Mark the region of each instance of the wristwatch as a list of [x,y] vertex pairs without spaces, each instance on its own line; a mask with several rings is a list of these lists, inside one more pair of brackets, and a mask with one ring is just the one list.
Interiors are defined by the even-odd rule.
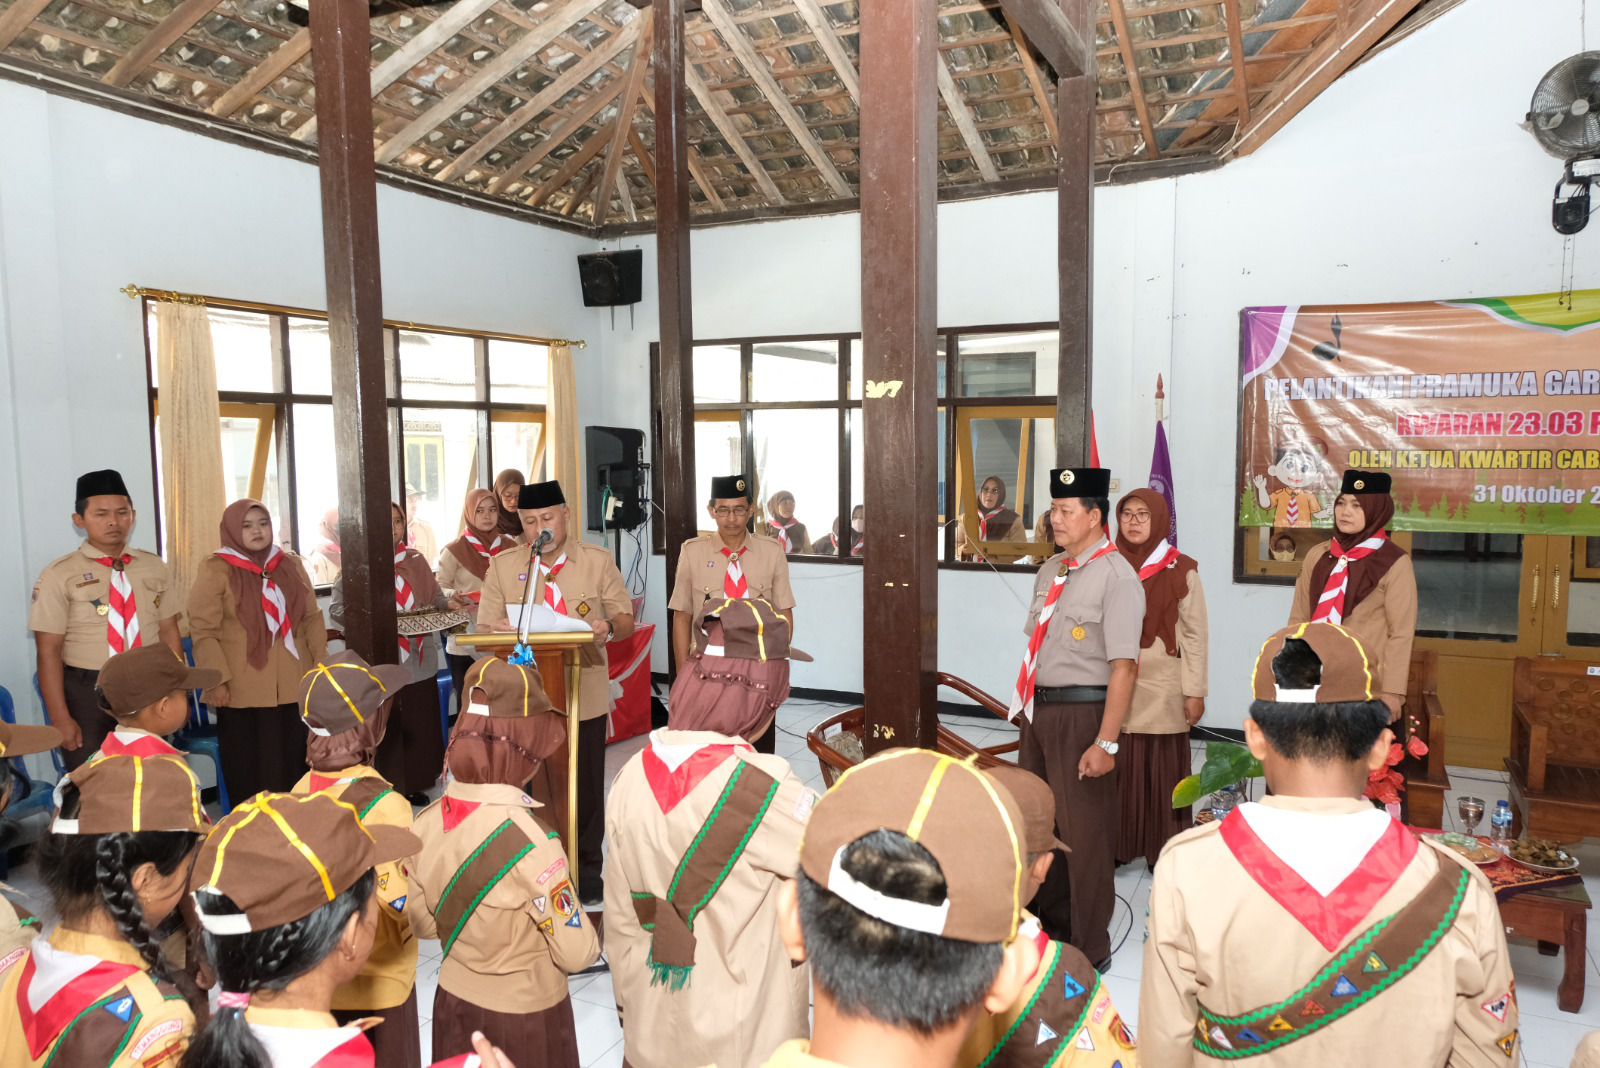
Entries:
[[1109,755],[1114,756],[1118,753],[1119,747],[1119,743],[1115,741],[1108,741],[1097,738],[1094,743]]

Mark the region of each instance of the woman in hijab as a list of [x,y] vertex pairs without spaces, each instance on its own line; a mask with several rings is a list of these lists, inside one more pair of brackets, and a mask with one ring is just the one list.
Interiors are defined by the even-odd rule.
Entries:
[[299,558],[276,546],[272,520],[264,504],[245,498],[226,507],[219,527],[221,547],[201,563],[187,605],[195,665],[221,672],[223,681],[201,697],[216,712],[221,768],[230,798],[240,803],[263,790],[287,792],[304,772],[304,728],[299,722],[298,687],[301,676],[325,656],[327,629],[306,570]]
[[[463,507],[461,535],[443,548],[438,557],[437,580],[444,592],[465,603],[467,611],[475,613],[490,560],[501,552],[516,547],[515,539],[501,533],[498,528],[499,510],[494,492],[479,488],[468,491]],[[474,658],[456,649],[453,636],[446,646],[446,658],[449,665],[459,706],[464,675]]]
[[1386,529],[1395,512],[1388,473],[1347,470],[1334,509],[1334,539],[1307,552],[1296,586],[1288,625],[1311,621],[1339,623],[1358,637],[1371,661],[1379,695],[1389,708],[1392,722],[1398,720],[1405,693],[1416,626],[1417,592],[1411,557],[1391,541]]
[[[436,783],[443,769],[444,745],[440,704],[435,678],[439,670],[439,638],[435,633],[399,636],[399,663],[410,672],[410,682],[396,694],[389,728],[377,751],[376,770],[414,805],[427,805],[426,791]],[[395,547],[395,597],[397,611],[403,614],[433,609],[460,608],[466,603],[443,592],[427,560],[406,545],[407,522],[402,506],[391,503],[391,540]],[[342,580],[335,584],[328,616],[337,627],[345,626],[345,607]]]
[[338,531],[339,517],[337,507],[326,510],[319,526],[319,534],[322,540],[307,558],[311,578],[316,585],[330,585],[337,580],[342,568],[342,556]]
[[[864,506],[859,504],[853,507],[851,515],[850,555],[856,557],[862,556],[864,547]],[[840,544],[839,521],[836,517],[832,525],[832,533],[813,544],[811,551],[813,555],[837,556]]]
[[807,553],[811,546],[807,527],[794,518],[796,499],[792,492],[784,490],[772,495],[767,504],[767,535],[779,542],[786,554]]
[[1166,840],[1191,824],[1190,809],[1172,809],[1172,788],[1193,770],[1188,731],[1203,717],[1207,684],[1207,616],[1196,561],[1180,552],[1169,542],[1170,514],[1164,496],[1152,488],[1137,488],[1123,497],[1117,506],[1117,548],[1138,573],[1146,595],[1137,681],[1121,738],[1119,790],[1122,817],[1116,856],[1120,863],[1142,856],[1152,870]]
[[522,539],[522,526],[517,511],[517,503],[520,491],[526,481],[523,475],[517,470],[508,468],[500,472],[495,478],[493,491],[497,504],[497,528],[500,533],[519,543]]

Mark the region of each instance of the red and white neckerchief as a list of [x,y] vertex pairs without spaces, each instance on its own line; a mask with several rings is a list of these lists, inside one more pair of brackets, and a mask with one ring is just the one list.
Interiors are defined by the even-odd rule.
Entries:
[[1363,559],[1379,549],[1388,538],[1380,532],[1346,551],[1336,538],[1330,542],[1329,551],[1336,561],[1311,617],[1312,622],[1342,623],[1350,563]]
[[726,547],[721,548],[721,553],[729,559],[724,578],[724,595],[729,598],[740,599],[748,596],[748,586],[740,564],[740,558],[748,549],[748,545],[736,550],[732,550]]
[[464,529],[462,537],[483,559],[489,559],[511,547],[516,544],[497,531],[495,540],[491,546],[486,548],[478,536],[471,529]]
[[[402,543],[398,548],[394,558],[395,570],[395,597],[397,609],[402,612],[414,611],[416,603],[414,593],[400,570],[400,566],[407,559],[408,547]],[[400,658],[402,664],[407,661],[420,641],[419,637],[401,635],[398,639]]]
[[287,604],[282,590],[271,576],[286,557],[280,548],[273,545],[264,565],[259,565],[242,553],[227,547],[216,550],[215,554],[231,566],[259,575],[262,579],[261,606],[270,633],[274,639],[282,635],[287,652],[298,659],[298,653],[291,624],[287,619]]
[[107,556],[95,558],[96,562],[111,569],[107,617],[107,638],[111,654],[116,654],[142,646],[142,641],[133,586],[125,568],[132,560],[131,554],[124,553],[117,557]]
[[1004,506],[1002,505],[986,513],[980,512],[980,515],[978,527],[980,540],[989,540],[988,526],[988,522],[1004,510]]
[[37,1060],[75,1019],[86,1012],[98,1000],[115,991],[142,968],[60,949],[43,936],[32,942],[31,952],[21,964],[22,971],[16,988],[14,1018],[19,1022],[30,1054]]
[[1290,490],[1290,497],[1285,509],[1285,526],[1299,526],[1299,517],[1300,495],[1297,491]]
[[798,520],[791,519],[786,523],[776,518],[770,518],[767,523],[782,546],[785,553],[787,554],[795,551],[789,532],[794,527],[798,526]]
[[1053,580],[1028,645],[1027,651],[1020,670],[1013,697],[1007,715],[1007,720],[1014,720],[1020,712],[1030,723],[1033,715],[1038,652],[1042,645],[1057,602],[1071,573],[1116,550],[1116,545],[1103,540],[1098,547],[1081,563],[1070,558],[1063,562]]
[[145,758],[159,756],[182,756],[181,752],[169,744],[161,737],[142,730],[122,728],[115,731],[105,739],[99,752],[100,757],[123,755]]
[[376,1064],[374,1047],[364,1033],[353,1026],[326,1029],[265,1025],[251,1021],[247,1019],[250,1030],[265,1049],[272,1064],[278,1068],[372,1068]]
[[1141,581],[1146,580],[1160,571],[1174,564],[1180,555],[1175,546],[1171,546],[1164,537],[1157,545],[1145,562],[1139,569],[1138,576]]
[[554,563],[547,566],[541,558],[538,563],[539,571],[544,580],[544,602],[556,615],[567,615],[564,598],[555,580],[557,576],[567,563],[567,555],[564,551]]

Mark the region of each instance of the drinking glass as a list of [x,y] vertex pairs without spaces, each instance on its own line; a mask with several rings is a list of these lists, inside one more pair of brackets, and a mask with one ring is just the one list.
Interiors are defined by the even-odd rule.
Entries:
[[1458,799],[1458,813],[1467,834],[1473,835],[1484,814],[1485,808],[1484,801],[1480,798],[1463,796]]

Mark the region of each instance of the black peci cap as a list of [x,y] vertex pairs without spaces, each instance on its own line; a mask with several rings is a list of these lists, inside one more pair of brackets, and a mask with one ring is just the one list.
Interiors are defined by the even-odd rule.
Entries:
[[131,497],[120,473],[112,468],[90,472],[79,476],[76,482],[75,500],[84,500],[91,497],[105,495]]
[[749,481],[743,474],[726,476],[713,477],[711,484],[711,499],[722,499],[749,498]]
[[1371,472],[1356,470],[1345,470],[1340,493],[1360,495],[1365,494],[1391,494],[1392,478],[1387,472]]
[[1109,498],[1111,472],[1104,468],[1066,468],[1051,470],[1051,496],[1056,499],[1079,498]]
[[517,507],[521,509],[538,509],[567,504],[566,499],[559,482],[552,480],[544,482],[523,485],[519,491]]

